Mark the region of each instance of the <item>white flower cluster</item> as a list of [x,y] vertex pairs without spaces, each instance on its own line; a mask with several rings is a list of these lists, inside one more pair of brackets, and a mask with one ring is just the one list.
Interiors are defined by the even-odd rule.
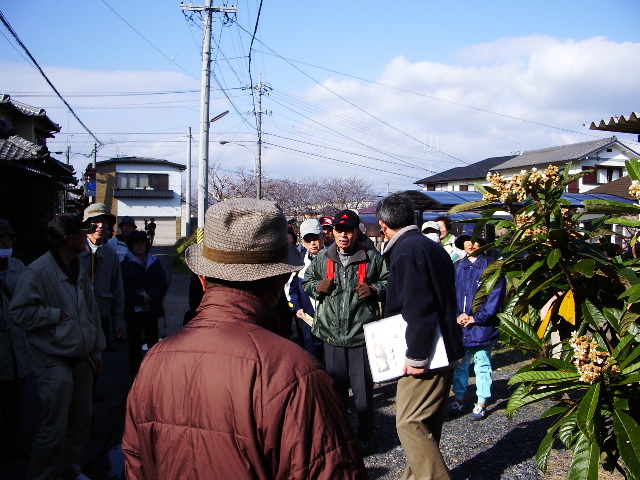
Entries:
[[633,180],[629,188],[629,193],[634,196],[635,196],[636,199],[640,200],[640,181],[636,180]]
[[607,372],[612,375],[616,375],[621,372],[618,366],[610,363],[610,356],[609,352],[598,350],[599,345],[595,340],[591,340],[585,335],[579,337],[575,331],[570,341],[574,351],[574,364],[577,368],[580,375],[580,380],[587,383],[592,384]]

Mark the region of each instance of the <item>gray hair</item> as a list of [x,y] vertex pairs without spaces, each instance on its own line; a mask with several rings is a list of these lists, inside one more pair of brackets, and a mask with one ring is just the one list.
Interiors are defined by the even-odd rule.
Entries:
[[397,230],[415,224],[415,207],[410,197],[403,193],[394,193],[383,199],[379,202],[376,208],[376,217],[384,222],[387,226],[393,230]]

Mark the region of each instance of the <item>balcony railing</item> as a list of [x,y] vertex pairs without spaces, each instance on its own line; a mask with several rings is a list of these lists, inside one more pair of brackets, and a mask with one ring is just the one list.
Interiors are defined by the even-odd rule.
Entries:
[[172,190],[164,190],[137,188],[131,189],[114,189],[113,194],[115,198],[172,198],[175,192]]

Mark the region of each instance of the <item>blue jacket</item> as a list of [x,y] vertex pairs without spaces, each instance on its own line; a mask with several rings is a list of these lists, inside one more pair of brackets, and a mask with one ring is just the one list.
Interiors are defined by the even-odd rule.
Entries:
[[399,231],[386,246],[384,256],[390,260],[390,270],[386,294],[385,317],[401,314],[407,325],[405,336],[407,341],[406,363],[411,366],[422,368],[427,367],[432,348],[435,331],[439,329],[444,341],[450,367],[457,366],[465,357],[464,349],[461,341],[461,328],[456,322],[455,277],[453,265],[449,256],[443,247],[422,235],[416,226],[409,226]]
[[474,317],[475,323],[463,328],[463,346],[471,347],[495,344],[500,336],[497,327],[499,321],[497,315],[500,311],[506,292],[506,280],[502,278],[487,297],[479,310],[475,312],[472,311],[473,300],[480,286],[480,277],[490,263],[489,258],[483,254],[479,254],[475,262],[470,262],[468,258],[464,258],[460,263],[456,272],[457,317],[463,313]]

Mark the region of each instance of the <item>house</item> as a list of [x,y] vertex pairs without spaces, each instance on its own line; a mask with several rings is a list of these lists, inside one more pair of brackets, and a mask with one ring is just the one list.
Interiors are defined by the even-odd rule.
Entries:
[[69,186],[77,184],[73,168],[53,158],[46,144],[46,140],[52,137],[62,129],[48,117],[44,109],[31,106],[14,100],[8,94],[0,94],[0,218],[8,219],[18,236],[14,249],[16,256],[27,264],[45,252],[47,248],[45,242],[46,225],[56,214],[66,209],[65,193]]
[[175,243],[182,235],[182,171],[186,169],[185,166],[160,159],[133,156],[112,158],[95,164],[96,203],[105,203],[119,220],[124,216],[133,217],[139,230],[143,229],[148,221],[153,218],[157,226],[154,244],[166,245]]
[[571,162],[571,175],[586,170],[594,171],[569,185],[567,193],[585,193],[599,185],[611,182],[626,175],[625,161],[631,158],[638,157],[638,153],[625,146],[615,136],[606,138],[573,144],[521,152],[520,154],[504,157],[493,157],[467,166],[451,169],[415,182],[425,190],[438,191],[472,191],[474,183],[488,184],[486,177],[489,172],[497,172],[508,178],[524,170],[529,170],[533,168],[544,169],[549,165],[555,165],[562,169]]

